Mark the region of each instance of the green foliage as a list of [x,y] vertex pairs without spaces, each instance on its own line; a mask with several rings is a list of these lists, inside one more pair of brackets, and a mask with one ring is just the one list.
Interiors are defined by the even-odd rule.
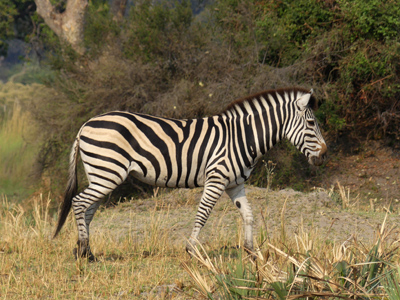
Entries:
[[389,300],[395,300],[400,299],[400,284],[399,286],[400,278],[400,269],[398,266],[397,269],[393,268],[392,272],[387,272],[385,277],[381,278],[380,282],[384,288],[385,292],[387,293],[388,297]]
[[271,287],[275,293],[276,294],[276,298],[280,300],[284,300],[287,299],[288,293],[288,285],[284,282],[278,281],[270,283]]
[[340,116],[340,110],[342,106],[338,104],[338,95],[332,92],[331,97],[324,102],[319,109],[315,114],[318,120],[322,121],[325,125],[325,129],[330,131],[332,133],[336,133],[336,132],[344,130],[346,126],[346,120]]
[[262,6],[263,13],[257,22],[257,36],[263,47],[260,54],[263,63],[280,66],[287,66],[292,64],[301,57],[308,40],[313,38],[332,27],[333,21],[333,15],[330,2],[313,0],[314,1],[305,0],[297,1],[291,0],[289,1],[267,1]]
[[20,39],[26,41],[29,36],[34,30],[32,20],[36,8],[35,4],[33,0],[2,0],[0,3],[0,56],[7,56],[8,48],[7,41],[14,39]]
[[14,18],[17,14],[18,13],[14,4],[11,0],[4,0],[0,2],[0,55],[4,55],[7,53],[7,49],[8,47],[6,42],[5,41],[10,38],[14,36],[13,27],[14,22]]
[[259,296],[261,294],[257,290],[257,278],[255,273],[251,269],[249,265],[245,263],[241,255],[240,255],[238,260],[234,263],[228,263],[227,267],[228,271],[224,274],[216,274],[215,278],[219,286],[222,287],[222,299],[243,299],[247,297],[255,296]]
[[275,66],[289,66],[295,64],[304,72],[302,76],[312,76],[327,97],[323,100],[329,103],[322,106],[319,116],[325,121],[328,129],[335,134],[345,131],[371,137],[380,137],[384,133],[389,133],[396,138],[400,136],[396,129],[400,123],[394,105],[395,97],[400,91],[397,87],[399,54],[398,40],[400,29],[400,7],[398,1],[388,1],[383,4],[379,1],[343,0],[341,1],[269,1],[258,5],[258,9],[263,11],[258,19],[256,31],[259,44],[259,61]]
[[0,177],[0,194],[5,194],[11,199],[16,200],[20,200],[27,196],[31,190],[36,179],[40,172],[38,172],[37,157],[40,146],[40,134],[32,116],[26,109],[26,103],[33,97],[39,97],[44,88],[36,84],[29,86],[10,82],[6,84],[0,84],[0,104],[3,109],[0,114],[0,164],[1,168]]
[[388,1],[370,0],[366,1],[362,0],[340,0],[338,2],[342,11],[343,17],[343,23],[347,31],[349,31],[352,41],[355,41],[361,39],[371,39],[380,41],[398,38],[398,36],[400,29],[400,9],[398,1]]
[[54,73],[50,70],[44,66],[41,66],[38,62],[34,62],[26,61],[26,62],[18,64],[13,65],[9,68],[3,68],[2,75],[6,77],[8,81],[16,83],[21,83],[27,85],[37,83],[43,83],[48,77],[53,75]]
[[120,28],[117,23],[112,20],[112,14],[111,16],[109,5],[103,1],[98,0],[96,1],[90,1],[85,25],[84,39],[84,43],[87,48],[90,55],[94,56],[99,55],[99,51],[101,51],[103,46],[107,45],[107,42],[113,41],[113,38],[119,35],[120,31]]
[[145,61],[152,61],[158,57],[174,59],[174,54],[176,47],[175,43],[181,40],[184,34],[187,33],[193,19],[189,1],[176,1],[172,4],[167,1],[162,1],[158,3],[149,0],[145,0],[132,7],[128,21],[126,33],[127,36],[124,45],[124,53],[129,58],[133,58],[138,56]]

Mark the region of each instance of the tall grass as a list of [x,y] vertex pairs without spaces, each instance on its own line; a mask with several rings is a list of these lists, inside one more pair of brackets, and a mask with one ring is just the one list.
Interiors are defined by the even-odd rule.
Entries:
[[[3,195],[0,199],[0,299],[197,299],[199,295],[190,282],[190,277],[181,266],[182,261],[187,263],[190,259],[184,248],[184,238],[174,233],[176,228],[182,226],[182,213],[186,213],[191,225],[193,216],[198,204],[182,205],[174,208],[163,204],[163,198],[150,199],[146,205],[140,204],[140,209],[132,209],[138,202],[129,204],[125,202],[114,208],[102,209],[98,211],[91,227],[91,247],[99,262],[90,263],[83,259],[75,261],[71,250],[76,246],[77,235],[75,221],[71,213],[67,219],[65,226],[56,239],[51,239],[56,222],[56,216],[51,210],[53,199],[49,196],[38,194],[31,196],[31,209],[11,201]],[[208,239],[214,250],[226,247],[227,237],[220,239],[219,231],[226,226],[217,219],[210,224],[210,231],[216,234]],[[179,244],[175,239],[182,239]],[[223,210],[218,213],[224,214]]]
[[28,103],[43,93],[42,86],[38,84],[27,86],[10,82],[6,84],[0,83],[0,184],[0,194],[5,194],[13,198],[15,197],[20,198],[27,195],[34,180],[36,160],[40,145],[41,136],[35,123],[33,118],[28,110]]
[[[67,220],[65,227],[57,239],[50,239],[56,223],[49,209],[52,198],[41,195],[33,196],[32,210],[26,210],[23,206],[10,202],[4,195],[0,201],[0,299],[104,299],[134,299],[141,295],[141,299],[161,299],[179,284],[182,280],[184,273],[179,266],[178,257],[184,257],[184,250],[177,252],[175,248],[168,245],[162,237],[168,233],[159,227],[165,222],[168,214],[151,212],[150,221],[144,228],[146,234],[150,235],[149,240],[133,245],[132,239],[129,234],[122,237],[116,238],[113,231],[104,230],[100,233],[94,234],[92,243],[103,249],[103,253],[96,252],[99,258],[99,262],[93,264],[83,260],[74,261],[72,253],[76,240],[76,233],[75,222],[71,214]],[[162,249],[167,249],[168,255],[164,254]],[[146,255],[150,246],[152,251]],[[156,235],[162,239],[155,239]]]
[[[4,195],[0,200],[0,299],[204,299],[399,299],[399,257],[397,233],[384,219],[377,231],[375,240],[369,244],[363,244],[353,237],[341,243],[327,242],[324,234],[315,229],[309,230],[301,224],[294,234],[288,230],[278,230],[268,235],[261,231],[257,238],[256,261],[251,260],[247,253],[236,247],[231,247],[232,243],[242,244],[240,229],[235,236],[231,229],[225,237],[217,233],[227,228],[227,219],[221,220],[223,216],[228,216],[230,212],[221,203],[214,213],[218,215],[204,231],[209,233],[205,243],[201,244],[191,260],[184,250],[184,241],[176,244],[176,232],[186,221],[182,223],[184,216],[193,216],[197,208],[196,203],[172,206],[160,195],[156,199],[140,200],[120,204],[114,208],[99,209],[91,228],[91,247],[99,262],[89,263],[83,259],[75,261],[72,254],[77,237],[75,221],[71,213],[58,239],[51,239],[57,217],[51,212],[53,198],[40,194],[32,196],[31,209],[10,201]],[[281,218],[281,222],[286,222],[286,218]]]
[[1,168],[0,177],[0,194],[3,193],[7,195],[11,195],[26,194],[32,181],[30,177],[33,176],[33,167],[35,164],[38,151],[40,144],[32,139],[37,133],[29,113],[30,112],[22,111],[20,104],[15,103],[13,107],[11,117],[7,117],[2,121],[0,129],[0,164]]
[[[305,232],[302,226],[299,231],[290,238],[282,238],[282,233],[275,235],[270,241],[259,241],[261,247],[256,251],[257,261],[246,258],[235,259],[219,257],[210,258],[204,247],[196,250],[195,257],[200,265],[183,263],[183,266],[193,280],[196,289],[204,298],[211,299],[357,299],[399,299],[400,292],[397,231],[387,227],[386,216],[381,226],[377,231],[375,242],[370,245],[361,244],[353,237],[341,244],[331,243],[325,243],[322,235],[317,232]],[[208,272],[201,271],[205,268]]]

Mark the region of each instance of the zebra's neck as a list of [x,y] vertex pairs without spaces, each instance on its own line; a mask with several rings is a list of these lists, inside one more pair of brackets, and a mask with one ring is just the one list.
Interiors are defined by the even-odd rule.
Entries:
[[265,92],[255,95],[251,98],[244,99],[233,104],[223,114],[228,118],[231,129],[233,133],[232,139],[239,145],[244,145],[241,152],[255,162],[285,136],[286,121],[288,116],[287,109],[288,102],[280,95]]

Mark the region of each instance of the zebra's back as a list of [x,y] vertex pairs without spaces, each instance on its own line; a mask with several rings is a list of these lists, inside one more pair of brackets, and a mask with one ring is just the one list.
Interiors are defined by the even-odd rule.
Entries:
[[218,158],[218,148],[223,148],[226,141],[220,138],[226,127],[221,116],[216,116],[208,118],[185,120],[170,119],[134,113],[115,111],[98,116],[93,118],[83,125],[79,137],[81,154],[89,180],[101,181],[102,185],[120,185],[130,172],[135,178],[152,185],[170,187],[195,187],[204,185],[204,176],[208,161]]

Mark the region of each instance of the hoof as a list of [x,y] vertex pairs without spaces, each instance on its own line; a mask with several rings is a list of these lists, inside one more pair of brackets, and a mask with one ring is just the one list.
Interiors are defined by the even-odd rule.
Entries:
[[[78,255],[78,250],[78,248],[74,248],[73,251],[74,256],[77,261],[80,258],[85,258],[90,262],[95,262],[99,260],[94,256],[90,250],[88,254],[87,251],[83,251],[84,252]],[[80,251],[79,252],[82,252],[82,251]]]
[[248,255],[253,261],[256,261],[258,257],[255,253],[253,249],[251,249],[251,250],[245,247],[244,249],[245,251]]
[[194,247],[186,246],[185,251],[186,249],[187,254],[192,258],[194,255],[195,252],[193,248]]
[[235,249],[240,249],[240,245],[233,246],[229,246],[231,247],[224,245],[226,246],[222,246],[220,249],[220,250]]
[[196,252],[196,243],[192,241],[189,240],[186,245],[186,251],[190,256],[191,257],[195,256]]

